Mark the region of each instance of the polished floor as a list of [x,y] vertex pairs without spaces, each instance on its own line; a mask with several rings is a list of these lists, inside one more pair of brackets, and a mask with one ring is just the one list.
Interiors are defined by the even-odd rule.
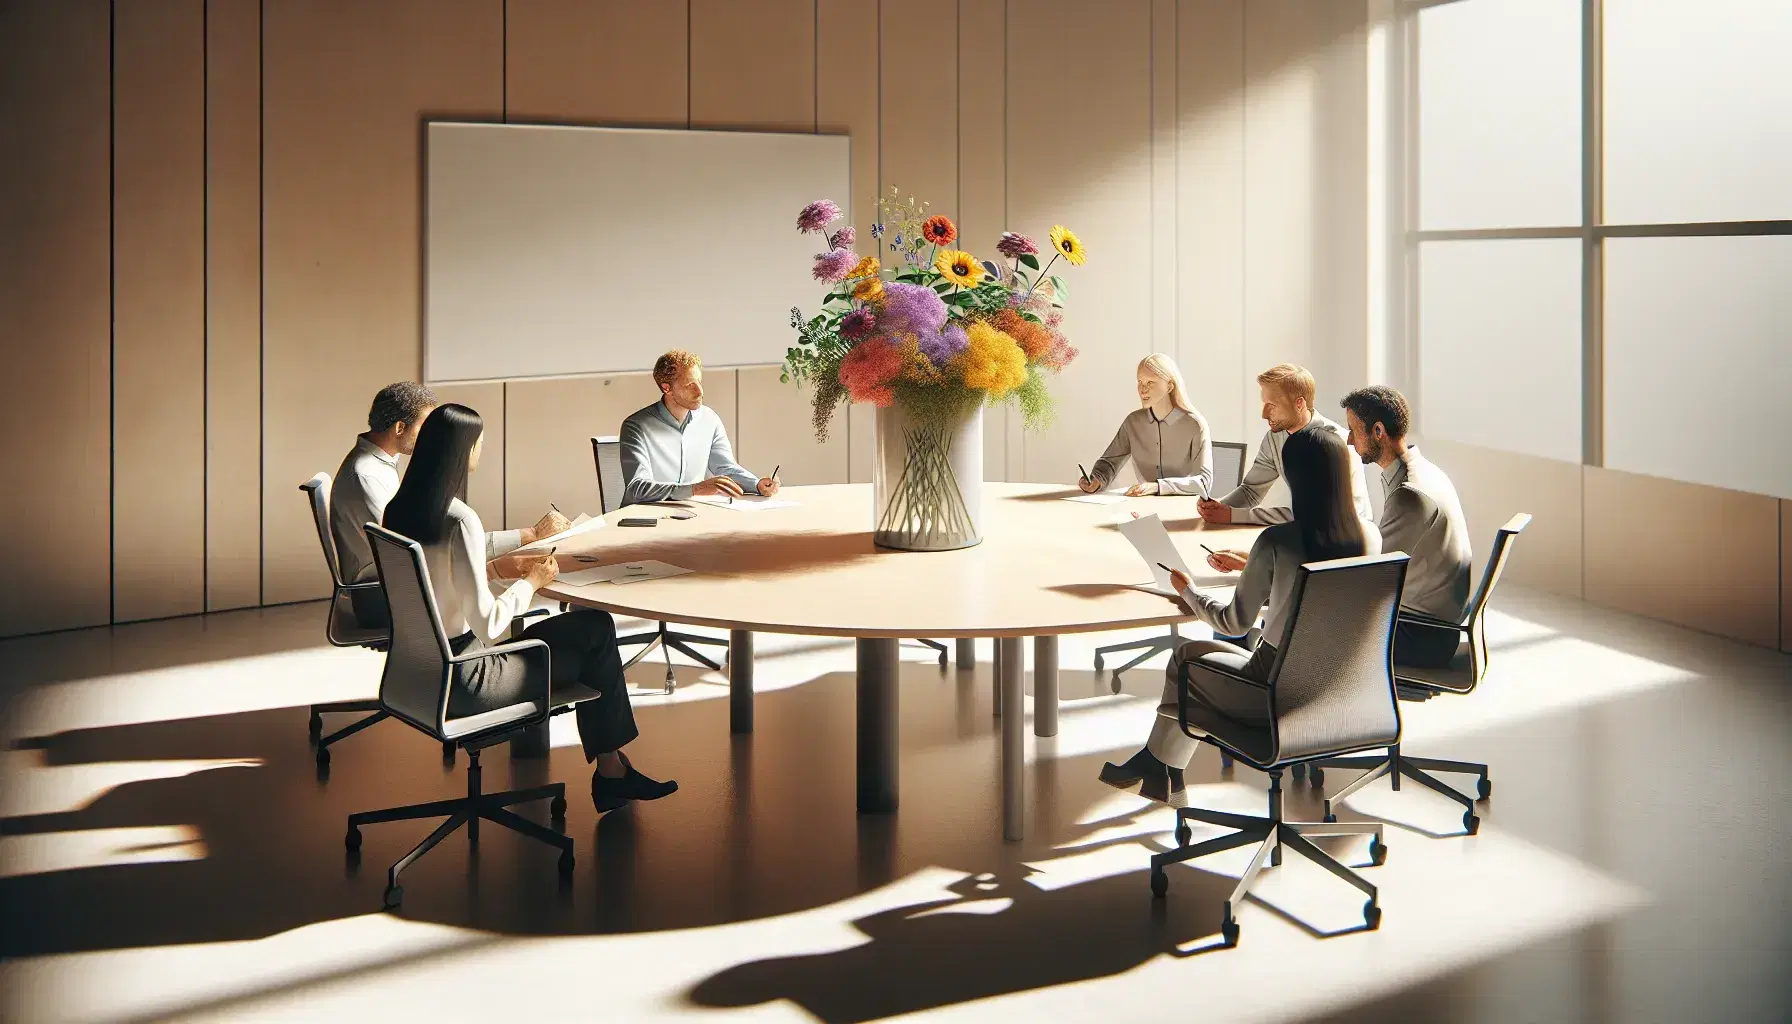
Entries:
[[[1221,904],[1248,851],[1172,869],[1167,901],[1149,898],[1147,857],[1170,844],[1171,813],[1094,781],[1102,760],[1138,747],[1162,676],[1156,664],[1129,673],[1118,697],[1088,667],[1097,636],[1065,640],[1061,735],[1029,742],[1028,840],[1002,842],[988,642],[974,668],[939,667],[927,649],[904,645],[901,811],[882,817],[854,813],[853,649],[845,641],[761,636],[756,734],[731,737],[722,677],[683,665],[675,696],[638,696],[637,764],[681,781],[675,797],[595,819],[571,722],[558,719],[548,760],[486,755],[486,789],[566,780],[578,861],[571,883],[557,881],[553,851],[488,825],[473,848],[462,832],[407,871],[402,912],[379,912],[385,867],[429,829],[420,822],[370,826],[358,865],[341,841],[348,812],[457,794],[466,758],[446,766],[435,743],[391,721],[343,742],[322,779],[307,745],[304,704],[369,694],[378,680],[379,656],[320,647],[321,606],[306,605],[0,642],[0,1018],[10,1021],[513,1020],[1144,1020],[1781,1021],[1792,1019],[1792,813],[1792,658],[1510,587],[1492,619],[1496,666],[1478,695],[1403,707],[1409,752],[1491,762],[1495,786],[1479,836],[1463,837],[1454,805],[1419,789],[1378,784],[1352,798],[1341,816],[1390,822],[1388,863],[1363,869],[1382,889],[1382,928],[1362,932],[1359,895],[1297,857],[1267,874],[1242,914],[1239,947],[1217,947]],[[1266,779],[1202,751],[1190,772],[1190,798],[1201,805],[1261,814]],[[1318,814],[1315,791],[1298,784],[1289,793],[1290,816]],[[630,677],[653,688],[664,670],[647,662]],[[1332,848],[1359,865],[1367,851],[1353,839]]]

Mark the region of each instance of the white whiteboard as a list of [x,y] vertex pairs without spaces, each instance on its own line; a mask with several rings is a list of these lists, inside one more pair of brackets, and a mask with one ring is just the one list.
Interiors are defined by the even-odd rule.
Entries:
[[667,348],[689,348],[715,367],[778,364],[793,341],[788,310],[797,305],[812,315],[825,287],[811,277],[812,257],[827,247],[819,235],[797,233],[796,214],[806,203],[828,198],[848,208],[851,140],[844,136],[434,122],[427,126],[426,170],[424,376],[431,384],[647,370]]

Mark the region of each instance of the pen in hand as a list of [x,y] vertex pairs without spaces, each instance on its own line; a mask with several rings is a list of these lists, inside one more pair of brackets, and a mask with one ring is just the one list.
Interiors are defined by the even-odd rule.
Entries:
[[1079,462],[1078,466],[1079,472],[1083,481],[1088,481],[1091,479],[1088,474],[1085,468]]

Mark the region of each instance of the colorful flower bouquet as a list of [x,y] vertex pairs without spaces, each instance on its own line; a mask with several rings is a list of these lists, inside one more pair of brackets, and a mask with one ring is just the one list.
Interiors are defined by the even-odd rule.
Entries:
[[871,255],[859,256],[853,227],[827,232],[842,211],[831,201],[813,202],[798,214],[798,231],[822,234],[828,249],[814,258],[813,277],[831,286],[818,313],[810,319],[794,308],[790,319],[799,341],[787,351],[784,380],[812,385],[816,437],[825,442],[834,413],[844,400],[878,406],[873,480],[875,543],[886,548],[939,551],[971,546],[981,541],[982,408],[999,402],[1019,405],[1027,430],[1049,425],[1053,408],[1046,378],[1061,371],[1077,354],[1060,329],[1067,290],[1062,279],[1049,273],[1059,258],[1080,266],[1087,256],[1080,240],[1062,225],[1051,228],[1053,256],[1042,268],[1037,244],[1022,234],[1004,233],[995,247],[1008,262],[985,262],[955,247],[959,233],[952,221],[893,193],[879,203]]
[[[790,324],[798,333],[798,344],[788,349],[782,379],[813,386],[814,424],[818,440],[826,441],[834,412],[843,401],[899,406],[919,423],[945,423],[982,404],[1018,404],[1027,430],[1050,425],[1053,406],[1046,379],[1064,368],[1078,354],[1060,329],[1067,289],[1062,278],[1048,273],[1059,258],[1080,267],[1087,256],[1080,239],[1061,225],[1051,229],[1052,256],[1042,269],[1037,243],[1022,234],[1005,232],[995,246],[1007,262],[982,261],[954,246],[959,232],[949,217],[927,214],[927,205],[900,199],[895,191],[879,203],[879,222],[872,227],[874,254],[861,257],[855,250],[855,230],[848,225],[829,235],[828,226],[842,216],[838,206],[826,200],[812,203],[798,214],[798,231],[822,234],[829,248],[814,258],[813,277],[832,286],[812,319],[793,307]],[[888,267],[877,253],[888,252]]]

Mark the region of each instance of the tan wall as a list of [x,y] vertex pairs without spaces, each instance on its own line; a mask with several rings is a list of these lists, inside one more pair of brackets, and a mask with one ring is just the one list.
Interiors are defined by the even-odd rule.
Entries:
[[[1176,353],[1218,438],[1253,441],[1261,430],[1249,374],[1281,357],[1309,360],[1336,392],[1362,373],[1362,3],[1294,0],[695,0],[688,4],[578,0],[142,0],[112,22],[103,0],[0,5],[1,149],[29,157],[0,163],[0,207],[16,230],[0,285],[11,394],[2,409],[9,464],[40,485],[15,494],[0,516],[12,536],[111,535],[109,549],[66,567],[46,550],[12,544],[5,558],[12,578],[55,579],[49,597],[6,605],[0,634],[319,597],[326,581],[296,484],[340,461],[377,387],[420,372],[420,125],[432,117],[847,132],[853,139],[853,220],[867,242],[878,196],[893,184],[959,219],[968,248],[987,257],[1004,227],[1043,237],[1053,223],[1071,224],[1091,247],[1091,264],[1070,270],[1072,335],[1084,356],[1056,385],[1062,413],[1053,429],[1026,437],[1006,410],[985,421],[990,477],[1060,480],[1097,453],[1131,404],[1132,365],[1151,350]],[[456,388],[448,396],[478,408],[489,422],[488,453],[468,496],[492,524],[532,522],[550,499],[569,511],[596,507],[588,439],[654,396],[649,383],[630,376]],[[863,408],[838,416],[829,445],[814,444],[806,401],[766,369],[746,369],[710,381],[744,462],[794,482],[870,479],[870,417]]]

